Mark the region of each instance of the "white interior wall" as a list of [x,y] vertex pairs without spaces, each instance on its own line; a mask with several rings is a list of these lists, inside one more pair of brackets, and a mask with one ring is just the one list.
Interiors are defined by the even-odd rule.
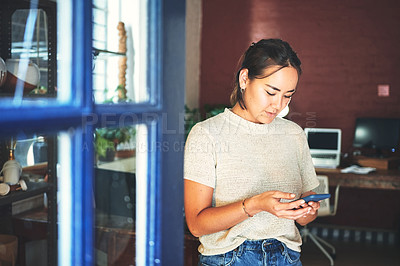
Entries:
[[[147,48],[147,1],[131,0],[120,0],[112,2],[109,0],[108,11],[108,24],[109,26],[107,30],[109,47],[106,49],[113,51],[118,51],[119,37],[117,27],[119,21],[122,21],[125,25],[125,29],[127,33],[127,53],[126,86],[128,98],[136,102],[143,102],[149,99],[146,77],[146,73],[147,65],[146,60]],[[108,72],[114,75],[108,79],[108,87],[112,88],[111,95],[112,93],[118,83],[118,70],[114,68],[118,65],[118,57],[108,59],[116,61],[109,64],[110,68]]]

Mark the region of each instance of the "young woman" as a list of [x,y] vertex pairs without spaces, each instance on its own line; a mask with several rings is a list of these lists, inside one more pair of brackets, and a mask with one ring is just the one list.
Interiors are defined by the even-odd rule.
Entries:
[[233,107],[218,115],[197,124],[193,127],[186,142],[184,171],[185,199],[185,214],[188,227],[193,235],[199,237],[200,265],[301,265],[300,256],[301,237],[294,222],[304,225],[316,219],[319,202],[306,203],[300,198],[314,192],[310,191],[319,185],[312,162],[304,132],[297,124],[277,116],[289,102],[296,90],[299,77],[301,73],[301,62],[288,43],[278,39],[264,39],[251,45],[242,57],[242,62],[236,76],[236,84],[231,96]]

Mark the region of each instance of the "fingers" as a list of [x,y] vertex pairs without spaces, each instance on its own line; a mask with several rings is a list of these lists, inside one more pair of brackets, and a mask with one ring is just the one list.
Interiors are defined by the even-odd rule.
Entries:
[[275,215],[280,218],[283,218],[295,220],[303,217],[312,216],[316,214],[318,209],[320,205],[319,202],[314,202],[304,203],[300,205],[297,203],[302,201],[300,200],[297,201],[289,203],[282,203],[282,205],[290,206],[290,207],[294,206],[291,204],[297,204],[298,208],[286,209],[282,209],[284,210],[277,211]]
[[308,206],[312,208],[307,212],[307,213],[303,215],[303,217],[307,217],[308,215],[313,216],[316,214],[318,209],[319,209],[320,205],[320,203],[318,202],[308,202]]
[[307,207],[309,208],[304,208],[293,210],[288,210],[277,212],[276,216],[280,218],[284,218],[288,219],[295,220],[302,217],[312,213],[313,211],[311,207]]
[[280,191],[273,191],[275,192],[271,195],[275,198],[280,199],[286,199],[290,200],[295,198],[297,196],[293,193],[289,193]]
[[[280,218],[283,218],[295,220],[310,214],[314,215],[319,207],[319,202],[309,202],[309,204],[305,203],[304,199],[293,200],[297,196],[293,193],[289,193],[280,191],[269,191],[259,195],[261,196],[259,198],[265,205],[259,208],[268,212]],[[281,199],[285,199],[287,202],[281,202]]]
[[[274,211],[273,211],[276,216],[280,218],[284,218],[294,220],[300,219],[304,219],[304,217],[309,217],[315,216],[320,206],[320,202],[313,202],[311,201],[307,203],[302,199],[298,199],[290,202],[280,202],[273,207]],[[273,195],[274,198],[279,198],[286,199],[290,200],[295,198],[295,195],[293,193],[289,193],[277,191],[275,191]],[[316,194],[312,191],[306,194]]]
[[300,205],[303,208],[305,208],[309,206],[316,210],[318,210],[320,206],[320,202],[309,201],[308,203],[304,203]]
[[303,199],[299,199],[294,201],[288,202],[280,202],[274,206],[275,210],[279,211],[282,210],[289,210],[296,209],[305,208],[309,206]]
[[309,204],[307,203],[305,203],[300,205],[302,206],[300,207],[305,208],[309,206]]
[[313,208],[313,209],[318,210],[320,206],[320,203],[318,202],[310,202],[307,204]]
[[310,206],[301,199],[292,202],[286,203],[280,203],[274,206],[275,212],[274,214],[279,218],[296,219],[313,212],[317,212]]
[[301,204],[301,207],[306,208],[304,207],[309,207],[307,206],[314,208],[312,209],[318,210],[320,207],[320,203],[318,202],[310,201],[307,203]]
[[310,204],[309,204],[312,208],[311,214],[313,215],[317,212],[320,207],[320,203],[318,202],[310,202]]
[[301,207],[304,208],[305,208],[309,205],[302,199],[297,200],[292,202],[287,203],[283,203],[283,204],[287,204],[288,205],[287,209],[296,209]]

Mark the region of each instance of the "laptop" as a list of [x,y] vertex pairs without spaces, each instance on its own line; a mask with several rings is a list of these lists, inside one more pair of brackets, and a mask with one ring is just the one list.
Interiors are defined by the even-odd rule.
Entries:
[[317,168],[336,168],[340,165],[341,142],[341,129],[323,128],[305,128],[304,130],[307,137],[309,147],[314,166]]

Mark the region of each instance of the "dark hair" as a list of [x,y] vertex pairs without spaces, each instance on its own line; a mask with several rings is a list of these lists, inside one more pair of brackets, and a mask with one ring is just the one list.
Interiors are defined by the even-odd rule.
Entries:
[[[277,39],[263,39],[254,44],[254,41],[242,56],[239,62],[240,63],[240,67],[235,77],[235,83],[233,91],[230,98],[232,106],[238,102],[242,109],[246,109],[243,99],[240,87],[239,80],[240,71],[243,69],[248,69],[248,79],[264,78],[285,67],[291,66],[295,68],[300,76],[302,71],[300,66],[301,62],[289,44],[283,40]],[[281,67],[272,73],[265,75],[265,70],[273,66],[279,66]]]

